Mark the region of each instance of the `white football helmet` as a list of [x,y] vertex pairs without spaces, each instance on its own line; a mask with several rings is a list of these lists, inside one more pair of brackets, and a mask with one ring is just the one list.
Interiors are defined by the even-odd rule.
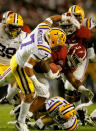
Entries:
[[[59,23],[60,28],[62,28],[66,34],[66,35],[70,35],[74,33],[76,31],[76,27],[71,21],[65,20],[60,22]],[[67,13],[62,14],[66,17],[67,15]],[[71,17],[70,16],[70,18],[71,18]]]

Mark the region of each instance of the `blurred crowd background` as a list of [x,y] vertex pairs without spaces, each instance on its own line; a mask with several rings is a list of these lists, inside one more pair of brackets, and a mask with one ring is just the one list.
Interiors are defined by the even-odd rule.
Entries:
[[[20,14],[23,18],[25,24],[27,25],[32,29],[34,29],[37,25],[38,24],[46,18],[52,15],[65,13],[71,5],[77,4],[84,8],[85,13],[85,17],[90,17],[90,16],[95,18],[96,10],[96,0],[0,0],[0,21],[2,18],[2,14],[5,12],[10,10]],[[94,99],[96,102],[96,77],[93,83],[92,77],[93,75],[91,72],[91,76],[89,72],[87,79],[85,83],[87,87],[87,88],[91,88],[91,89],[94,93]],[[94,66],[95,68],[96,68],[96,66]],[[96,69],[94,70],[96,71]],[[54,88],[53,89],[54,91]]]
[[61,14],[67,11],[70,6],[74,4],[78,4],[84,8],[86,15],[87,16],[95,16],[96,10],[96,0],[0,0],[0,16],[1,16],[0,18],[2,18],[2,13],[4,13],[6,11],[11,10],[15,12],[20,13],[24,20],[24,23],[30,26],[31,28],[32,29],[36,27],[36,25],[46,18],[54,14]]

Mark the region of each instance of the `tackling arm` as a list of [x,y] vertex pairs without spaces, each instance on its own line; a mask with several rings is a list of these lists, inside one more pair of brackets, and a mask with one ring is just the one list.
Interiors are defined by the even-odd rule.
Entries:
[[71,23],[77,27],[79,30],[80,28],[80,23],[76,20],[74,16],[73,16],[69,13],[65,13],[61,15],[57,15],[51,16],[44,21],[42,22],[46,23],[51,27],[54,23],[62,21],[66,22],[67,20],[70,24]]
[[80,92],[86,97],[88,97],[91,101],[94,95],[93,92],[89,89],[88,89],[84,86],[83,86],[81,81],[76,79],[72,73],[66,73],[68,74],[67,77],[68,80],[74,87],[76,89]]
[[26,62],[24,67],[26,74],[27,72],[28,77],[32,77],[34,75],[33,70],[34,65],[35,66],[37,62],[31,57],[30,57],[28,61],[29,62]]
[[54,23],[62,20],[62,15],[53,15],[55,16],[51,16],[43,21],[45,23],[46,23],[51,27],[53,24]]
[[67,78],[70,83],[77,89],[78,89],[81,84],[82,86],[82,81],[81,83],[79,79],[78,81],[74,76],[73,73],[69,72],[66,74],[66,76]]

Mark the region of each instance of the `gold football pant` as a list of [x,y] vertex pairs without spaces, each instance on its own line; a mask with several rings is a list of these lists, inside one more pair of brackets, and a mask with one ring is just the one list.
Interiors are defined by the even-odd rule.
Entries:
[[27,75],[23,68],[19,66],[16,60],[16,55],[14,55],[11,60],[10,63],[11,70],[13,73],[18,84],[20,89],[26,94],[29,94],[34,92],[34,86],[32,82]]
[[8,65],[4,65],[0,64],[0,75],[10,66]]

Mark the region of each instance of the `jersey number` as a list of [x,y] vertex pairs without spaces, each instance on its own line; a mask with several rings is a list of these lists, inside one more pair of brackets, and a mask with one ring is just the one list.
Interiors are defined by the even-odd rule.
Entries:
[[6,48],[6,46],[5,46],[0,43],[0,56],[5,57],[7,57],[9,59],[16,53],[16,49],[14,48]]

